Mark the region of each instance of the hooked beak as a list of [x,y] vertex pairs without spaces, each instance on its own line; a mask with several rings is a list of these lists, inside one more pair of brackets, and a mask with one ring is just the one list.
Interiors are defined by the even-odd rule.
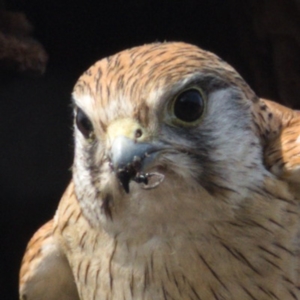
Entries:
[[153,160],[157,155],[157,154],[162,148],[160,145],[151,143],[139,142],[133,140],[127,137],[120,135],[115,138],[112,143],[111,150],[111,161],[112,167],[119,181],[124,189],[126,193],[129,193],[129,184],[131,180],[141,183],[148,184],[148,177],[143,171],[147,169],[151,164]]
[[141,126],[135,121],[131,119],[122,119],[114,121],[108,128],[108,136],[110,141],[111,149],[109,154],[112,168],[126,193],[129,193],[129,184],[131,180],[148,185],[148,178],[155,176],[145,172],[151,165],[153,161],[163,147],[160,143],[149,141],[150,140],[146,129]]

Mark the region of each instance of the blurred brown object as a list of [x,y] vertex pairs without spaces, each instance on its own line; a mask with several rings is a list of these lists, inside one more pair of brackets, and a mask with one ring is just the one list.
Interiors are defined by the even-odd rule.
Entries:
[[45,50],[41,44],[31,36],[33,29],[33,27],[23,13],[19,12],[13,12],[2,10],[0,12],[0,72],[21,73],[40,75],[45,72],[48,59],[48,56]]

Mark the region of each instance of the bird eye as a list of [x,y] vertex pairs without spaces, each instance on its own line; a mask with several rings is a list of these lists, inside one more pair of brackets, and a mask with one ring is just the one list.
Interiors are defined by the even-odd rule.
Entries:
[[173,119],[176,118],[180,123],[185,124],[189,123],[191,125],[198,121],[202,115],[204,111],[205,102],[202,94],[199,90],[195,88],[191,88],[182,92],[178,94],[173,102],[172,109]]
[[77,127],[78,128],[85,138],[91,138],[91,136],[93,132],[93,126],[91,122],[84,112],[79,108],[76,109],[76,114],[75,119]]

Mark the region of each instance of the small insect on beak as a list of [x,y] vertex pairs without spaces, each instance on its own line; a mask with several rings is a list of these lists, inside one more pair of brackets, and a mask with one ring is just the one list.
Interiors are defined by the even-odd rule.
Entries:
[[163,174],[157,172],[153,172],[151,173],[137,173],[136,177],[133,180],[138,183],[144,183],[144,185],[142,187],[145,189],[152,189],[156,187],[163,181],[165,177]]

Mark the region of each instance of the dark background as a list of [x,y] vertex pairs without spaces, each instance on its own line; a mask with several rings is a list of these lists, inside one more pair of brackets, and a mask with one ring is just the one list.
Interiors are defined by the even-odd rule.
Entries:
[[80,74],[98,59],[126,48],[148,42],[172,40],[189,42],[214,52],[233,65],[244,77],[259,96],[267,97],[295,108],[300,108],[299,92],[300,88],[300,16],[299,12],[300,4],[298,0],[208,0],[147,0],[108,0],[104,1],[74,0],[7,0],[1,7],[9,11],[22,11],[34,27],[33,37],[43,45],[50,58],[44,75],[10,71],[6,68],[0,69],[0,289],[1,299],[17,299],[18,272],[22,256],[27,242],[35,230],[53,216],[58,202],[71,177],[70,168],[72,164],[72,111],[70,105],[70,96],[72,88]]

